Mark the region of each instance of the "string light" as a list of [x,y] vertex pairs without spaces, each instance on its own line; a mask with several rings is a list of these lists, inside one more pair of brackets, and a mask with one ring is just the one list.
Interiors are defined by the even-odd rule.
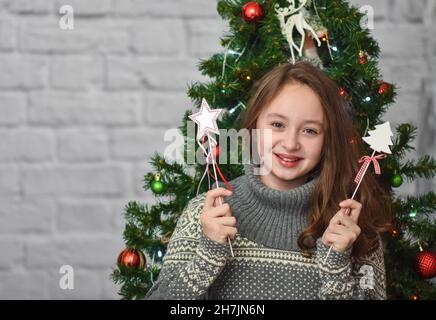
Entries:
[[415,209],[409,213],[409,217],[414,218],[415,218],[417,214],[417,210]]
[[229,110],[229,113],[232,114],[240,107],[243,107],[244,110],[246,108],[245,104],[244,104],[241,102],[239,102],[236,106]]
[[228,54],[236,55],[240,55],[240,53],[236,51],[230,49],[229,51],[228,49]]

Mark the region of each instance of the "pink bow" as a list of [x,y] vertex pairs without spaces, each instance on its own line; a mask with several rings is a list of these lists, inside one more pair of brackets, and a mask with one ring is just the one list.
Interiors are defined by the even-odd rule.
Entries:
[[379,165],[378,161],[387,157],[384,153],[376,156],[371,157],[369,156],[364,156],[359,160],[359,164],[363,162],[363,164],[354,180],[357,183],[359,183],[367,169],[370,163],[373,162],[374,166],[375,173],[378,175],[381,174],[380,166]]

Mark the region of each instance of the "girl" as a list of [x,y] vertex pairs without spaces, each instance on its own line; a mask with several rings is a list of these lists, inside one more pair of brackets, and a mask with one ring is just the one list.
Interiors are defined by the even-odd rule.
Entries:
[[[293,64],[286,63],[278,66],[263,76],[255,86],[244,117],[243,127],[259,133],[260,168],[250,164],[244,165],[245,174],[231,181],[233,193],[223,188],[214,189],[191,200],[180,217],[168,247],[159,278],[147,294],[146,299],[385,299],[385,274],[382,247],[379,234],[388,229],[391,217],[389,194],[368,171],[356,196],[361,202],[347,199],[354,189],[353,179],[359,168],[358,160],[364,152],[363,146],[347,112],[336,83],[320,70],[304,61]],[[272,133],[272,143],[267,144],[263,137],[267,129]],[[230,254],[228,236],[232,239],[234,258]],[[254,174],[258,168],[263,175]],[[223,197],[224,201],[221,205],[218,197]],[[331,245],[333,250],[327,255]],[[351,214],[345,214],[348,208]]]

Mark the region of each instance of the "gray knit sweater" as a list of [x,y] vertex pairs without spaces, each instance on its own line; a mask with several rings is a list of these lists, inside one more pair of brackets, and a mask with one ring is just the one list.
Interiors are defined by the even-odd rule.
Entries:
[[329,248],[318,239],[314,254],[309,258],[303,256],[297,244],[298,236],[307,225],[308,202],[318,178],[312,179],[301,186],[287,191],[280,191],[265,186],[253,171],[253,165],[245,165],[245,174],[229,182],[235,191],[231,196],[225,197],[224,201],[229,204],[233,215],[236,217],[238,233],[232,244],[235,257],[231,256],[229,246],[220,244],[211,240],[203,234],[199,219],[206,194],[201,194],[190,201],[179,218],[176,228],[171,238],[159,277],[147,294],[145,299],[385,299],[385,273],[382,247],[359,259],[350,258],[350,250],[342,253],[332,250],[327,260],[324,261]]

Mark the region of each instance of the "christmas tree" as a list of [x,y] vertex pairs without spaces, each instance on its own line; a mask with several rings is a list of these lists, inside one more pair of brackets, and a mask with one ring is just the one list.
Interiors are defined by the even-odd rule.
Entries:
[[[257,1],[235,0],[218,0],[216,9],[222,18],[229,21],[230,30],[220,39],[224,50],[199,63],[199,71],[211,79],[207,83],[191,82],[187,94],[198,109],[204,97],[214,109],[224,109],[224,114],[218,123],[220,129],[239,129],[241,116],[249,99],[253,84],[267,72],[280,63],[306,60],[318,66],[337,82],[340,87],[339,93],[348,103],[356,127],[364,138],[381,120],[389,105],[393,104],[396,94],[395,85],[383,81],[378,66],[379,46],[362,23],[366,17],[345,0],[271,0]],[[436,277],[436,223],[431,219],[436,207],[436,195],[432,192],[415,196],[397,196],[396,190],[404,180],[411,182],[418,178],[432,179],[436,172],[436,161],[427,155],[415,160],[406,159],[406,153],[415,149],[410,145],[416,136],[417,128],[407,122],[395,127],[392,154],[380,163],[382,173],[381,178],[391,193],[395,219],[393,228],[385,240],[385,258],[387,277],[387,291],[389,299],[436,299],[436,285],[428,279]],[[179,129],[185,138],[184,163],[165,158],[157,153],[149,160],[154,170],[144,176],[144,189],[151,189],[156,196],[157,203],[151,206],[132,201],[127,204],[125,210],[126,227],[123,233],[127,249],[119,254],[117,266],[112,275],[114,282],[121,285],[120,294],[125,299],[142,299],[158,276],[167,245],[180,215],[187,203],[199,193],[208,191],[207,183],[200,184],[205,163],[188,164],[187,158],[190,153],[196,153],[198,148],[192,138],[188,138],[188,125],[191,112],[187,110]],[[220,164],[221,174],[229,180],[236,178],[243,173],[242,164]],[[216,157],[228,152],[218,147],[214,151]],[[144,251],[150,258],[145,261]]]

